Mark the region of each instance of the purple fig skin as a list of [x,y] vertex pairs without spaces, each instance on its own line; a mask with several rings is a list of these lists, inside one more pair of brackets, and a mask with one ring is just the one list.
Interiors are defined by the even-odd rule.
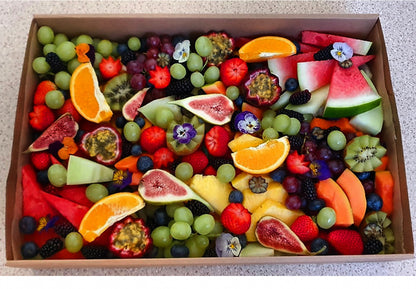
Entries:
[[[265,107],[273,105],[279,99],[282,90],[279,84],[279,80],[277,76],[271,75],[267,68],[262,68],[254,71],[249,74],[244,84],[244,88],[246,95],[246,101],[256,106]],[[252,86],[256,80],[258,81],[262,81],[264,84],[262,88],[267,85],[271,90],[267,93],[270,95],[261,95],[267,92],[266,91],[261,91],[261,94],[254,90]],[[257,83],[256,86],[260,86]]]

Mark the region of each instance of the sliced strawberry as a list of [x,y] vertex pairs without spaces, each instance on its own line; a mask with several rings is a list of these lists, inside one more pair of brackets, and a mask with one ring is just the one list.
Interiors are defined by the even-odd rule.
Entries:
[[157,150],[162,147],[166,146],[166,132],[161,128],[157,126],[152,126],[143,130],[140,137],[140,146],[141,144],[143,150],[147,151],[148,153],[152,154]]
[[149,83],[153,84],[156,89],[162,89],[166,88],[169,84],[171,79],[170,71],[168,67],[166,66],[164,67],[156,66],[154,70],[149,71],[150,76]]
[[310,169],[308,165],[310,164],[310,162],[303,160],[305,159],[305,155],[301,154],[300,156],[297,151],[293,151],[295,152],[290,153],[286,159],[286,164],[288,169],[291,173],[298,174],[303,174],[307,173]]
[[223,64],[222,62],[220,69],[220,73],[221,81],[227,86],[239,86],[246,75],[248,71],[248,67],[246,63],[246,62],[239,58],[234,58],[226,60]]
[[100,72],[104,79],[109,79],[117,75],[118,75],[122,68],[121,60],[119,59],[115,60],[113,57],[109,56],[108,59],[103,58],[99,64],[99,68]]
[[240,203],[230,203],[223,211],[221,214],[221,222],[225,228],[234,234],[243,234],[249,230],[251,223],[251,215],[249,211]]
[[56,117],[58,117],[68,112],[72,115],[75,121],[79,123],[81,121],[82,117],[78,112],[74,106],[71,99],[67,99],[66,101],[65,99],[64,105],[59,109],[55,111],[56,115]]
[[37,170],[46,170],[51,165],[51,161],[50,154],[46,152],[32,152],[30,158],[33,165]]
[[205,168],[207,167],[209,162],[208,158],[205,154],[205,153],[200,150],[198,150],[193,153],[185,156],[182,158],[182,162],[188,162],[192,166],[194,174],[199,174],[203,173]]
[[163,148],[160,148],[155,152],[153,156],[154,168],[158,169],[163,168],[168,168],[170,164],[172,164],[174,162],[175,158],[175,154],[167,148],[165,147],[161,147]]
[[205,145],[210,155],[217,157],[221,157],[225,155],[228,151],[228,146],[229,136],[228,132],[224,127],[220,126],[213,126],[207,133],[205,136]]
[[53,82],[49,80],[45,80],[41,82],[40,82],[37,87],[35,92],[33,101],[34,105],[46,104],[45,103],[45,97],[48,92],[57,89],[57,87],[54,82]]
[[33,110],[33,111],[29,113],[29,123],[33,129],[40,131],[44,130],[52,124],[55,120],[55,116],[52,110],[45,105],[34,105]]
[[213,166],[210,165],[206,167],[203,174],[206,175],[211,175],[216,176],[217,171],[215,169]]

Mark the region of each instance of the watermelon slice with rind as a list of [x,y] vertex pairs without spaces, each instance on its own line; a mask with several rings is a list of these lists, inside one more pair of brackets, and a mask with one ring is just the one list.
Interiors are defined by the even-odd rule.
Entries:
[[327,118],[332,118],[351,117],[374,108],[381,103],[381,97],[368,83],[356,64],[357,62],[354,57],[352,59],[353,65],[348,68],[343,68],[337,64],[334,68],[333,74],[331,79],[329,91],[323,116]]
[[308,44],[317,46],[322,47],[326,47],[336,42],[343,42],[350,46],[353,50],[354,54],[362,55],[366,55],[371,47],[372,46],[372,42],[364,40],[331,34],[321,33],[313,31],[302,31],[301,42]]

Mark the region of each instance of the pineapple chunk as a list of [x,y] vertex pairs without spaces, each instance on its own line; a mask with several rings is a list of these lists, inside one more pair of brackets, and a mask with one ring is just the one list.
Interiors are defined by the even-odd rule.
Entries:
[[[234,188],[241,191],[242,192],[247,189],[249,189],[249,181],[254,175],[249,174],[245,172],[242,172],[236,176],[232,181],[231,183]],[[261,175],[266,181],[269,184],[274,181],[267,175]]]
[[280,203],[284,203],[288,195],[281,184],[277,182],[270,182],[266,192],[258,194],[254,193],[249,189],[245,189],[242,193],[243,193],[243,206],[247,208],[252,213],[265,201],[269,199],[276,201]]

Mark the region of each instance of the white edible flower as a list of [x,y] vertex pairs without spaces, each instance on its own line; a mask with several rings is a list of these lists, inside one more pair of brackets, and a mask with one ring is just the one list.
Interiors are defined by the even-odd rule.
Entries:
[[189,40],[185,40],[181,42],[180,42],[175,46],[175,50],[172,57],[180,63],[186,62],[189,57],[190,53],[190,42]]
[[333,49],[331,50],[331,54],[334,59],[340,62],[343,62],[349,59],[353,56],[353,50],[350,46],[343,42],[336,42],[334,43],[333,44]]

